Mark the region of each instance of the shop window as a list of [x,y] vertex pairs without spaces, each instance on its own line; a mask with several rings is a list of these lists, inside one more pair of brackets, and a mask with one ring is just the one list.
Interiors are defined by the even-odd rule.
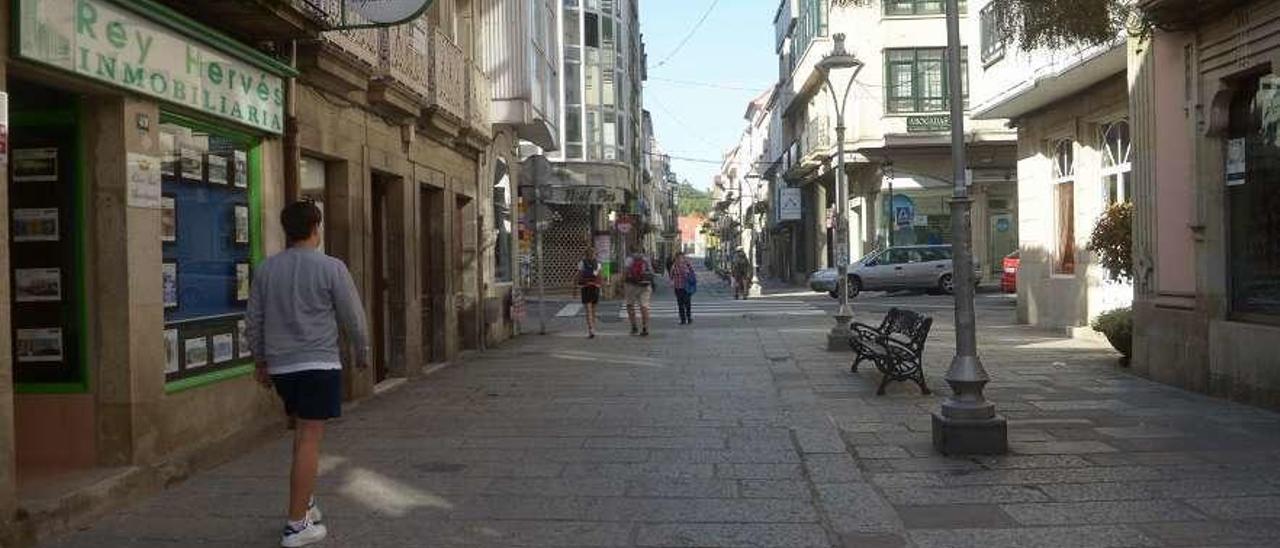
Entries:
[[160,239],[163,247],[162,292],[165,320],[165,381],[178,381],[248,364],[251,360],[244,317],[257,238],[255,191],[257,182],[254,139],[192,120],[165,114],[160,124],[162,198]]
[[1229,245],[1227,254],[1232,314],[1243,319],[1256,319],[1270,323],[1280,322],[1280,247],[1276,244],[1280,239],[1280,166],[1280,76],[1266,75],[1242,83],[1231,104],[1229,134],[1226,146],[1226,177],[1227,220]]
[[1073,274],[1075,270],[1075,258],[1076,252],[1075,235],[1074,186],[1075,182],[1074,163],[1074,140],[1062,139],[1053,144],[1053,191],[1056,244],[1054,256],[1054,274]]
[[1131,177],[1132,164],[1130,159],[1131,143],[1128,121],[1122,120],[1102,126],[1100,138],[1103,146],[1102,178],[1106,201],[1108,205],[1126,202],[1132,200]]
[[[943,48],[918,48],[914,49],[896,49],[886,50],[887,103],[886,108],[889,113],[913,113],[944,112],[949,109],[950,86],[947,80],[947,50]],[[966,109],[968,104],[968,78],[967,47],[962,54],[962,88]]]
[[497,281],[508,282],[512,280],[512,261],[513,257],[512,248],[512,240],[513,222],[512,213],[513,203],[511,179],[506,162],[500,159],[496,162],[495,175],[495,181],[493,189],[493,208],[494,230],[496,241],[494,248],[494,276]]
[[76,108],[77,97],[48,88],[11,81],[12,124],[8,195],[10,230],[7,248],[12,286],[10,310],[12,345],[12,374],[17,392],[83,392],[87,389],[84,358],[86,326],[83,244],[87,234],[82,224],[88,203]]

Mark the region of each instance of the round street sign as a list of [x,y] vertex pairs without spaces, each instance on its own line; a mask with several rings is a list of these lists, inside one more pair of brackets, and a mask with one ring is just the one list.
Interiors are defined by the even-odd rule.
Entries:
[[404,23],[416,17],[429,7],[433,0],[344,0],[345,8],[354,12],[373,25],[394,25]]

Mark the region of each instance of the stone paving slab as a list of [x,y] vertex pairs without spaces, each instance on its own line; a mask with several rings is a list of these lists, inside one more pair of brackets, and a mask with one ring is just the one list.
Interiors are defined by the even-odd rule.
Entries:
[[[706,319],[689,329],[658,323],[650,339],[630,338],[608,323],[594,342],[582,338],[580,319],[556,319],[548,336],[520,338],[362,404],[329,428],[317,491],[332,529],[325,547],[738,546],[896,548],[1218,546],[1280,546],[1280,414],[1193,394],[1132,376],[1115,365],[1115,354],[1105,348],[1012,325],[1012,307],[993,297],[979,303],[980,347],[993,380],[987,393],[1009,420],[1011,453],[997,457],[942,456],[932,451],[929,415],[949,392],[941,380],[955,346],[944,297],[858,297],[855,319],[875,322],[889,305],[924,304],[935,319],[924,366],[934,396],[921,396],[914,386],[893,383],[885,397],[873,395],[881,377],[871,368],[850,374],[847,354],[824,351],[829,318],[814,317]],[[287,485],[289,441],[283,436],[100,521],[90,528],[50,543],[58,547],[269,546],[276,542]],[[819,295],[811,306],[831,308],[831,301]]]

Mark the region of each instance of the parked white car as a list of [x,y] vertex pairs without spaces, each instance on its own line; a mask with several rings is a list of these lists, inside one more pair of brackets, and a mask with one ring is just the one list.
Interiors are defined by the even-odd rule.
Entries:
[[[952,250],[950,245],[923,245],[894,247],[871,253],[849,266],[849,294],[852,298],[862,291],[883,291],[911,289],[952,293],[954,289],[954,279],[952,261]],[[838,299],[837,269],[827,268],[811,273],[808,284],[813,291],[825,292]],[[981,268],[975,264],[974,280],[976,285],[981,277]]]

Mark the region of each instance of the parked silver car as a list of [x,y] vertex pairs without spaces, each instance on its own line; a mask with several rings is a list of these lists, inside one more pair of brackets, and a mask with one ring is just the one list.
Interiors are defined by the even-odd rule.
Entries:
[[[851,298],[863,290],[874,291],[883,291],[913,289],[920,290],[934,290],[950,294],[954,289],[954,282],[951,245],[923,245],[894,247],[871,253],[849,266],[849,293]],[[834,298],[838,297],[837,272],[835,268],[827,268],[812,273],[809,278],[809,286],[815,291],[828,293]],[[975,286],[981,277],[981,268],[975,264]]]

